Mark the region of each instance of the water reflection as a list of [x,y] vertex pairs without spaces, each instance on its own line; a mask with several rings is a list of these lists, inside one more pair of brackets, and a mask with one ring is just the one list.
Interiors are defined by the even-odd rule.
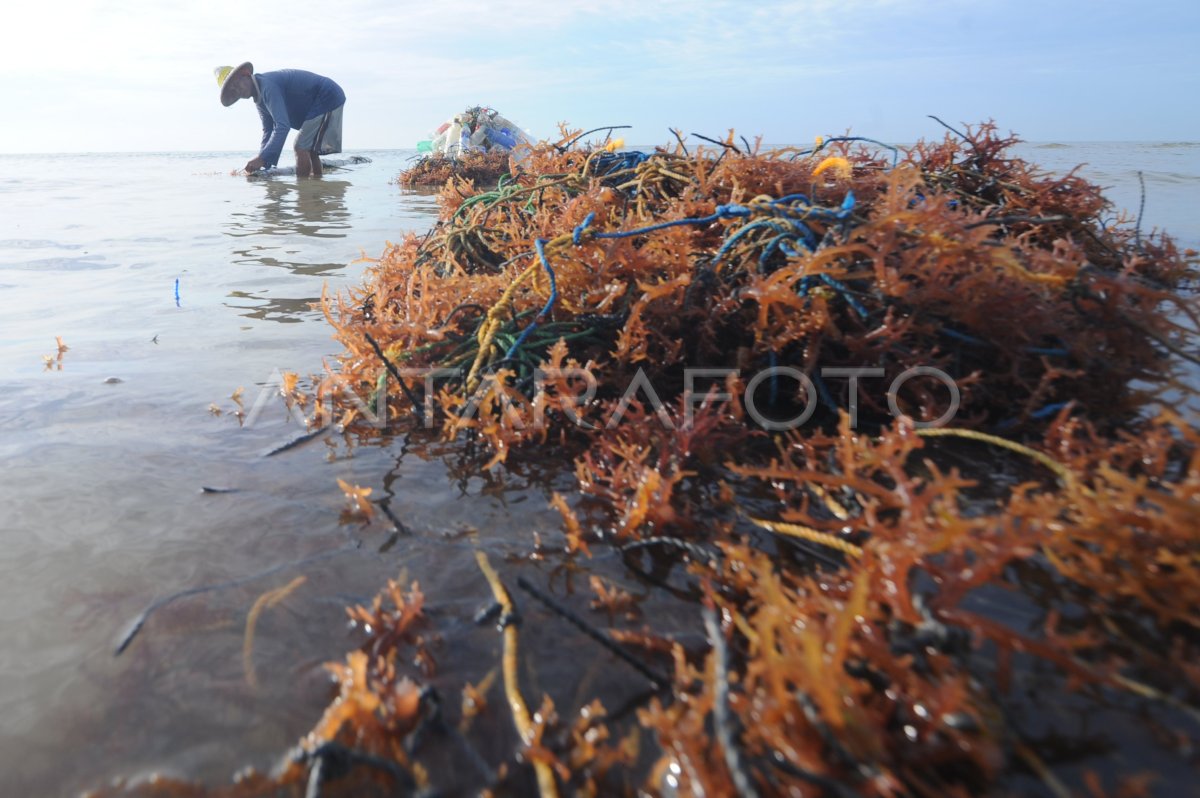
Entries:
[[295,323],[320,317],[319,311],[313,309],[313,304],[319,300],[317,296],[300,298],[282,297],[270,297],[259,293],[234,290],[229,293],[230,300],[224,303],[226,307],[248,311],[240,314],[247,318],[284,323]]
[[[346,261],[330,262],[326,259],[334,252],[341,254],[344,248],[323,246],[321,240],[345,239],[351,227],[351,215],[345,202],[349,181],[335,179],[295,180],[264,179],[255,183],[263,192],[261,201],[251,210],[231,213],[225,226],[225,235],[245,241],[245,245],[234,249],[235,262],[281,266],[299,274],[318,275],[341,269]],[[306,255],[322,261],[301,260]],[[303,236],[299,243],[295,236]]]

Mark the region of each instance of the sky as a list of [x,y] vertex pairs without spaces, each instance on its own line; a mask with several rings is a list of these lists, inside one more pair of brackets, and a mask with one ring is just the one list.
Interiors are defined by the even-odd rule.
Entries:
[[297,67],[333,77],[347,92],[343,138],[346,150],[409,148],[444,120],[472,105],[491,106],[538,138],[556,138],[560,122],[577,131],[611,124],[633,126],[622,134],[630,145],[673,143],[671,129],[721,138],[729,132],[770,145],[810,142],[815,136],[848,132],[896,143],[943,135],[931,113],[956,126],[990,120],[1030,141],[1200,141],[1200,3],[1165,0],[743,0],[430,0],[220,1],[169,4],[156,0],[36,0],[10,5],[2,15],[7,33],[0,54],[0,153],[143,151],[256,151],[261,130],[252,102],[222,108],[212,69],[251,60],[258,71]]

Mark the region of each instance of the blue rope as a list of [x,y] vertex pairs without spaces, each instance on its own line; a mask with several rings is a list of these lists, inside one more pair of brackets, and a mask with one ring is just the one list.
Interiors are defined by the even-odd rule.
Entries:
[[[1029,419],[1040,420],[1053,416],[1069,405],[1069,402],[1060,402],[1047,405],[1029,414]],[[1009,429],[1017,424],[1019,419],[1014,417],[1005,420],[999,423],[996,428],[999,430]]]
[[745,225],[732,235],[728,237],[712,258],[712,264],[719,263],[732,247],[745,236],[754,230],[764,227],[770,228],[784,235],[793,234],[793,232],[785,228],[773,219],[762,219]]
[[[914,191],[914,197],[908,201],[907,208],[913,208],[926,202],[927,200],[926,196],[919,191]],[[951,210],[956,210],[959,205],[959,201],[954,198],[946,199],[946,207]]]
[[947,327],[940,327],[938,332],[950,338],[966,343],[977,346],[987,346],[989,343],[983,340]]
[[[702,225],[725,219],[751,216],[752,212],[748,207],[733,204],[718,206],[715,212],[707,216],[668,221],[628,231],[606,232],[598,232],[590,234],[595,238],[612,239],[618,239],[631,237],[673,227],[687,225]],[[581,235],[585,231],[591,217],[591,215],[575,230]]]
[[[591,232],[590,228],[595,218],[594,212],[588,214],[572,231],[572,242],[579,247],[585,233],[599,239],[624,239],[678,226],[708,224],[724,219],[749,218],[756,210],[746,206],[731,203],[718,206],[711,215],[663,222],[627,231],[603,232]],[[804,195],[796,194],[770,201],[766,206],[784,220],[791,230],[775,219],[759,220],[746,225],[729,237],[714,257],[714,262],[718,261],[732,244],[749,230],[766,226],[781,233],[775,240],[780,248],[788,246],[784,237],[793,237],[811,251],[815,246],[815,234],[805,225],[790,218],[789,213],[795,210],[791,203],[808,201]],[[551,293],[544,307],[534,319],[520,334],[504,355],[510,359],[537,327],[539,320],[548,315],[557,299],[556,277],[544,250],[547,239],[535,239],[536,253],[550,280]],[[820,218],[845,219],[855,206],[855,199],[852,192],[848,192],[839,211],[805,206],[804,213],[811,218],[821,214]],[[846,287],[835,281],[830,283],[863,317],[867,315],[865,307],[849,296]],[[789,247],[785,251],[792,255],[795,251]],[[621,157],[633,154],[622,152]]]
[[[765,271],[769,258],[777,249],[782,251],[788,256],[795,257],[800,254],[788,244],[787,239],[795,237],[788,233],[783,233],[774,238],[767,244],[759,258],[759,263],[760,271]],[[815,250],[804,241],[800,239],[798,243],[803,245],[810,253]]]
[[801,242],[809,252],[815,252],[819,242],[814,232],[807,225],[802,222],[793,222],[793,226],[799,228],[803,234],[803,238]]
[[[776,370],[778,366],[778,359],[776,351],[772,350],[768,352],[771,375],[769,385],[769,402],[772,407],[778,406],[778,388],[779,376]],[[818,374],[814,373],[810,376],[817,389],[819,400],[836,413],[838,408],[825,383]]]
[[[776,219],[762,219],[749,223],[727,238],[712,259],[714,264],[719,262],[740,239],[751,231],[766,227],[802,243],[809,252],[815,252],[818,243],[815,233],[801,219],[821,219],[831,221],[839,221],[848,217],[855,206],[856,200],[852,192],[848,192],[839,210],[834,211],[805,204],[798,209],[795,203],[808,203],[808,198],[802,194],[795,194],[770,201],[766,206],[775,214]],[[768,248],[759,258],[760,265],[765,265],[766,260],[776,247],[784,247],[786,239],[777,237],[768,244]],[[784,249],[792,257],[797,254],[794,250]],[[791,230],[782,226],[781,219],[791,226]]]
[[1048,405],[1030,414],[1030,417],[1039,420],[1046,418],[1058,413],[1070,403],[1067,402],[1061,402]]
[[772,210],[776,211],[776,215],[784,218],[801,220],[814,219],[833,222],[846,220],[854,206],[853,193],[848,193],[851,202],[848,207],[844,205],[841,209],[835,211],[824,208],[809,206],[798,207],[792,206],[781,206],[770,203]]
[[827,408],[836,414],[839,409],[823,379],[815,371],[810,376],[817,388],[819,400],[825,404]]
[[[724,219],[751,217],[755,209],[733,203],[718,206],[713,214],[702,217],[693,217],[659,223],[627,231],[605,232],[590,233],[594,238],[611,239],[627,238],[677,226],[709,224]],[[836,211],[808,206],[803,209],[804,214],[810,218],[820,218],[830,220],[842,220],[849,216],[856,204],[856,200],[852,192],[848,192],[840,209]],[[594,219],[594,213],[590,213],[573,231],[573,241],[578,244]],[[789,217],[789,212],[797,210],[792,206],[783,204],[783,198],[766,203],[768,207],[784,217]],[[786,199],[790,201],[807,201],[803,195],[789,195]],[[805,225],[808,235],[815,237]],[[741,231],[734,235],[740,235]]]
[[865,319],[869,317],[869,310],[858,300],[852,294],[848,287],[828,274],[820,273],[804,276],[800,282],[800,295],[807,298],[812,286],[813,279],[818,279],[837,292],[847,304],[851,306],[860,317]]
[[604,153],[594,156],[590,162],[595,175],[605,176],[617,172],[635,168],[648,159],[650,155],[639,151],[616,153]]
[[550,265],[544,249],[547,240],[539,238],[535,240],[536,253],[549,278],[551,289],[550,295],[544,307],[534,319],[521,333],[506,353],[505,358],[512,358],[520,346],[538,326],[538,321],[550,312],[557,298],[556,276]]
[[[947,327],[941,327],[938,331],[941,335],[975,346],[990,346],[989,342]],[[1048,347],[1035,347],[1031,346],[1023,348],[1023,351],[1030,354],[1052,356],[1068,357],[1070,353],[1069,349],[1061,347],[1054,348]]]
[[852,296],[848,287],[828,274],[821,273],[816,276],[827,285],[837,291],[842,298],[864,319],[869,318],[869,311],[861,302]]
[[591,224],[595,217],[595,212],[590,212],[580,224],[573,229],[572,237],[574,246],[580,246],[582,234]]

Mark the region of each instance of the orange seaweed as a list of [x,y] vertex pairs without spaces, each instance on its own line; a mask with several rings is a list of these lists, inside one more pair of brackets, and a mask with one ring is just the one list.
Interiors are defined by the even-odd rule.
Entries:
[[[986,124],[888,156],[842,139],[823,140],[812,150],[742,151],[731,136],[715,150],[663,147],[639,161],[604,148],[541,145],[493,192],[453,179],[443,186],[440,220],[427,238],[411,236],[385,250],[360,287],[323,301],[344,353],[315,394],[346,410],[335,384],[366,395],[385,371],[367,334],[397,367],[445,369],[439,376],[385,388],[398,428],[416,428],[411,390],[445,440],[474,445],[473,468],[497,470],[543,455],[574,474],[575,490],[546,497],[562,518],[567,544],[560,570],[585,572],[611,627],[633,599],[608,585],[646,576],[646,602],[672,602],[674,614],[645,611],[643,629],[607,631],[601,638],[673,664],[671,685],[632,701],[633,712],[608,712],[599,698],[552,684],[494,779],[473,786],[515,795],[539,785],[587,794],[730,794],[747,787],[763,795],[963,796],[1031,791],[1135,795],[1146,782],[1123,761],[1098,774],[1074,766],[1091,739],[1041,738],[1021,721],[1041,703],[1072,703],[1125,719],[1150,717],[1161,739],[1188,739],[1200,714],[1200,429],[1169,405],[1196,392],[1178,372],[1197,358],[1196,260],[1166,236],[1100,222],[1108,201],[1078,174],[1052,175],[1008,153],[1015,141]],[[339,694],[308,742],[342,740],[436,782],[405,749],[422,712],[414,670],[397,665],[401,651],[420,664],[424,597],[391,584],[372,606],[351,612],[370,631],[362,649],[334,668]],[[915,380],[891,391],[859,388],[852,421],[849,380],[825,378],[812,423],[782,431],[756,422],[746,391],[757,370],[783,366],[807,376],[868,365],[876,388],[920,366],[946,374],[961,398],[952,433],[920,429],[948,411],[947,388]],[[485,696],[496,663],[448,665],[470,702],[468,733],[510,712]],[[794,387],[759,382],[776,416],[794,415],[805,403]],[[689,392],[687,367],[713,370],[712,385]],[[361,444],[386,434],[359,422],[349,425]],[[548,660],[567,648],[556,639],[533,654]],[[1186,748],[1166,742],[1159,753],[1186,761]],[[516,663],[505,658],[507,687],[517,692]]]

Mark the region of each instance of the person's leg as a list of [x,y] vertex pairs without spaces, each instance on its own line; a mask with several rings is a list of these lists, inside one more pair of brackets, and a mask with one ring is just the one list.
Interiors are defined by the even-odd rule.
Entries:
[[[323,171],[319,156],[326,151],[323,146],[324,135],[330,119],[330,114],[326,113],[306,120],[301,127],[294,146],[297,154],[297,176],[306,177],[310,174],[315,177],[321,177]],[[300,168],[303,162],[304,168]]]
[[[297,146],[295,149],[296,163],[296,176],[301,178],[308,177],[313,170],[313,158],[307,150]],[[317,159],[317,168],[319,168],[319,159]]]

